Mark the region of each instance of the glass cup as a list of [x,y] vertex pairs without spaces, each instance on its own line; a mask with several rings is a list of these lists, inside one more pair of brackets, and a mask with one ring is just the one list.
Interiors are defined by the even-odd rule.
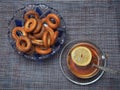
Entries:
[[[70,70],[73,74],[79,78],[83,78],[84,79],[93,77],[99,70],[98,68],[94,67],[93,68],[93,64],[98,65],[100,64],[100,61],[101,57],[100,59],[101,53],[100,54],[99,49],[94,45],[88,42],[80,42],[80,43],[73,45],[73,46],[69,51],[67,57],[67,65]],[[91,59],[88,60],[90,61],[85,61],[86,65],[79,65],[76,63],[74,61],[71,56],[72,51],[76,48],[80,48],[78,47],[86,47],[89,51],[90,49],[91,55]],[[84,59],[85,54],[84,52],[81,59],[82,61],[82,57]]]

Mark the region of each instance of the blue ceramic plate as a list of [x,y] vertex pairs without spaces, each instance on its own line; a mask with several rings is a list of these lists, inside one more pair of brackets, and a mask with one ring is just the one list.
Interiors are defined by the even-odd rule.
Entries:
[[[16,52],[20,55],[28,59],[37,60],[42,60],[48,58],[53,55],[58,51],[60,50],[62,44],[64,43],[66,31],[65,32],[66,28],[65,23],[63,19],[57,10],[53,9],[53,8],[48,6],[44,4],[34,4],[30,5],[27,5],[27,6],[20,9],[16,11],[11,19],[8,24],[8,38],[11,45]],[[53,47],[52,45],[52,52],[50,54],[44,55],[40,55],[36,53],[30,54],[32,55],[26,54],[21,52],[16,49],[15,40],[12,38],[11,33],[13,28],[17,26],[18,26],[22,27],[24,24],[24,19],[23,17],[26,12],[30,10],[32,10],[30,9],[37,11],[40,16],[40,18],[44,18],[45,17],[50,13],[54,13],[58,15],[61,20],[61,24],[59,28],[58,27],[59,35],[57,39],[55,44],[54,45]]]

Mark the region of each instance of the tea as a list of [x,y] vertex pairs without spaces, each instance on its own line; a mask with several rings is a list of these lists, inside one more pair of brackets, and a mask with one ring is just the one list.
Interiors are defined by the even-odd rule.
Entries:
[[[100,52],[99,51],[93,44],[85,42],[81,43],[80,43],[73,46],[70,50],[67,57],[67,63],[70,70],[74,75],[80,78],[89,78],[95,75],[98,71],[99,70],[95,67],[93,67],[93,64],[99,65],[99,58],[100,60],[99,56]],[[86,57],[87,58],[85,62],[85,60],[86,59],[82,60],[81,61],[79,60],[77,61],[80,61],[80,62],[74,62],[76,61],[72,59],[75,59],[72,55],[76,48],[80,48],[80,47],[84,47],[84,49],[82,48],[81,51],[82,49],[85,51],[81,53],[83,54],[78,54],[82,56],[77,56],[82,58],[81,59],[83,59],[83,57]],[[84,62],[84,63],[81,64],[82,61]],[[79,51],[81,49],[77,50]],[[87,56],[85,56],[82,55],[86,55]]]

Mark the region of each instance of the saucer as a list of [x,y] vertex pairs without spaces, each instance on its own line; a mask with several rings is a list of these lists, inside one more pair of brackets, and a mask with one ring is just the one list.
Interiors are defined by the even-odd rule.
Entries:
[[[75,75],[74,71],[72,70],[71,72],[70,69],[68,62],[72,61],[70,60],[72,59],[67,60],[67,56],[71,48],[75,45],[81,43],[88,43],[95,46],[99,51],[100,55],[99,57],[101,58],[99,62],[101,62],[99,64],[100,66],[104,66],[105,68],[106,64],[106,60],[105,56],[102,51],[101,51],[99,47],[98,47],[94,44],[92,42],[86,41],[82,41],[77,39],[72,41],[71,41],[64,46],[61,52],[60,57],[60,61],[59,59],[60,63],[60,67],[62,72],[67,79],[72,82],[79,85],[86,85],[91,84],[97,81],[101,78],[104,73],[104,71],[98,69],[92,70],[94,71],[86,75],[82,74],[81,73],[80,77]],[[92,77],[87,77],[90,75]],[[84,78],[79,78],[81,77],[86,77]]]

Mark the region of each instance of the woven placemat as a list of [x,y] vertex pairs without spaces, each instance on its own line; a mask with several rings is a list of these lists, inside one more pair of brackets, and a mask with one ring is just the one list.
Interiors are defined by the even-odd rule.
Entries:
[[0,89],[4,89],[4,90],[8,89],[15,90],[13,89],[20,90],[78,90],[118,90],[120,87],[120,80],[115,76],[108,73],[105,73],[101,79],[95,83],[91,85],[85,86],[79,86],[72,83],[67,80],[63,75],[60,69],[59,62],[59,60],[60,50],[57,54],[45,61],[40,61],[36,62],[24,59],[24,58],[15,53],[11,46],[10,45],[7,36],[7,24],[10,19],[13,15],[14,11],[26,5],[26,4],[41,3],[41,2],[51,6],[52,7],[58,10],[61,15],[63,16],[66,23],[67,31],[66,40],[65,44],[74,39],[87,40],[91,41],[99,46],[108,56],[107,67],[110,67],[118,70],[120,67],[120,13],[120,5],[119,7],[120,2],[117,0],[92,0],[70,1],[72,2],[66,1],[49,1],[45,2],[37,0],[25,0],[27,1],[19,0],[1,0],[0,3],[0,57]]

